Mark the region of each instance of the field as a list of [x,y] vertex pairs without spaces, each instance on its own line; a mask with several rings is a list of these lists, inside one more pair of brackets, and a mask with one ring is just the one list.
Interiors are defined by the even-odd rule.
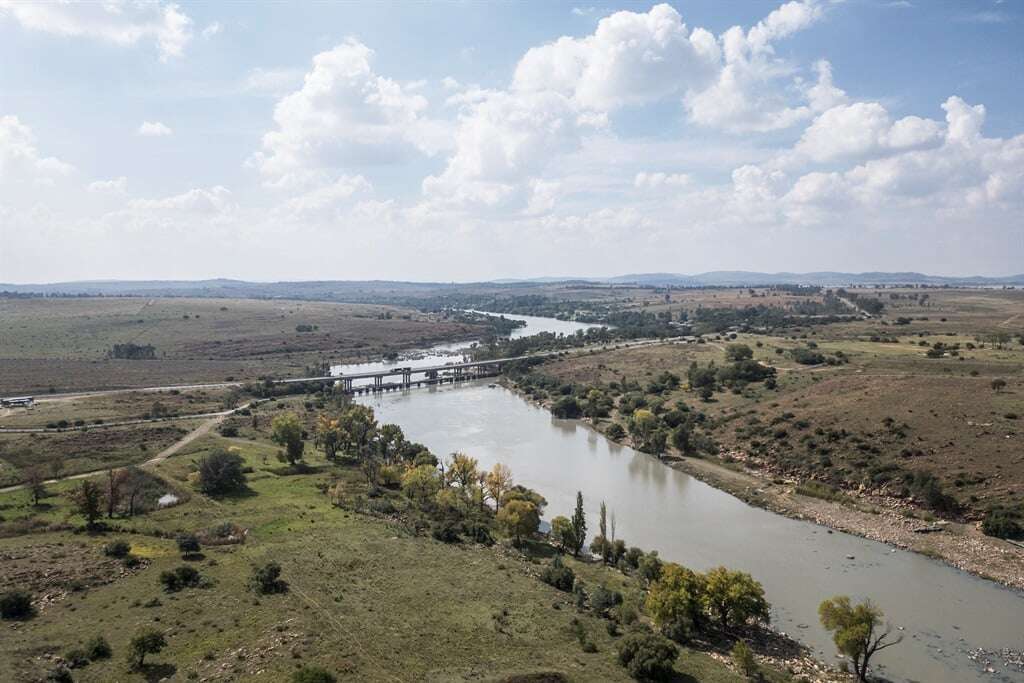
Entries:
[[[297,376],[318,363],[376,358],[386,351],[425,346],[435,342],[475,338],[480,332],[479,328],[389,306],[272,300],[104,298],[39,298],[31,299],[0,299],[0,394],[7,395],[225,381],[229,378],[250,379],[265,375]],[[117,343],[154,347],[154,360],[129,360],[110,358],[110,351]]]
[[[571,595],[557,591],[535,578],[544,555],[524,555],[505,545],[446,544],[411,532],[404,523],[333,506],[324,489],[336,481],[352,492],[365,491],[365,478],[355,466],[334,466],[309,449],[307,473],[294,474],[282,469],[264,432],[245,429],[250,438],[205,437],[150,470],[164,481],[164,488],[188,499],[178,506],[112,521],[120,531],[96,534],[79,533],[67,499],[60,495],[74,483],[53,484],[43,506],[32,507],[26,491],[0,494],[0,507],[9,527],[33,520],[38,532],[0,539],[0,559],[7,569],[0,579],[0,590],[16,587],[33,590],[39,614],[31,620],[1,624],[0,668],[19,680],[32,680],[54,665],[54,659],[96,635],[107,637],[115,656],[74,671],[75,681],[186,680],[282,680],[300,666],[317,663],[345,679],[375,681],[418,680],[630,680],[615,659],[615,641],[602,618],[573,607]],[[174,533],[207,529],[220,522],[231,522],[249,530],[242,544],[204,546],[200,557],[188,561],[204,576],[206,586],[169,594],[160,590],[159,573],[183,564],[172,537]],[[191,489],[189,462],[218,444],[236,449],[250,468],[248,494],[212,500]],[[740,683],[740,677],[706,652],[684,648],[677,662],[678,681]],[[149,658],[143,671],[130,674],[124,660],[129,640],[142,627],[156,627],[166,635],[168,648]],[[282,595],[255,596],[246,586],[252,567],[272,559],[280,563],[290,590]],[[588,581],[634,591],[622,574],[595,564],[568,561]],[[102,555],[102,546],[115,538],[126,539],[143,565],[129,570]],[[585,653],[571,624],[576,619],[595,649]],[[767,680],[776,683],[792,680],[788,675],[766,668]],[[512,678],[547,673],[549,678]]]

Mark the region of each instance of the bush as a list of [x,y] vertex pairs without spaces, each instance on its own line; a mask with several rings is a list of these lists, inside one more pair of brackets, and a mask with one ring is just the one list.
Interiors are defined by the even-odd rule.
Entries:
[[618,644],[618,660],[636,680],[669,680],[674,673],[673,666],[678,654],[677,647],[664,638],[650,633],[637,632],[625,636]]
[[569,419],[574,419],[580,417],[582,412],[578,402],[573,396],[564,396],[552,405],[551,412],[556,418]]
[[164,636],[160,631],[153,629],[145,629],[139,633],[130,641],[128,659],[130,666],[134,669],[142,669],[146,655],[159,653],[167,644]]
[[194,567],[187,565],[182,565],[172,571],[170,570],[163,571],[160,575],[160,582],[164,585],[164,589],[168,592],[176,592],[185,588],[198,586],[201,581],[201,575]]
[[75,648],[65,653],[64,658],[67,667],[73,669],[78,668],[82,668],[88,665],[90,661],[85,651],[79,648]]
[[49,683],[73,683],[73,678],[69,669],[62,665],[60,665],[48,672],[45,680]]
[[120,539],[119,540],[115,540],[105,545],[103,551],[106,556],[117,558],[124,558],[130,553],[131,547],[129,543]]
[[564,566],[560,557],[556,556],[551,564],[543,569],[540,575],[540,580],[562,591],[571,592],[575,581],[575,575],[572,569]]
[[751,648],[744,641],[737,641],[732,649],[731,654],[732,663],[740,674],[747,678],[753,678],[757,673],[757,665]]
[[179,534],[176,538],[177,546],[180,553],[185,557],[199,553],[201,549],[201,545],[198,537],[194,534],[189,533],[187,534]]
[[1024,537],[1024,525],[1018,515],[1012,511],[1004,508],[993,508],[987,512],[982,522],[982,532],[989,536],[1006,539],[1016,539]]
[[279,564],[273,561],[267,563],[263,566],[254,568],[250,583],[251,589],[260,594],[274,594],[287,592],[289,584],[280,578],[281,568]]
[[32,597],[28,592],[19,590],[13,590],[0,595],[0,618],[8,620],[25,619],[34,615],[34,609],[32,605]]
[[96,636],[87,641],[84,649],[86,654],[91,661],[95,661],[103,659],[109,659],[112,655],[112,649],[107,640],[102,636]]
[[293,683],[336,683],[336,677],[323,668],[314,666],[305,666],[294,672],[291,679]]
[[623,427],[618,423],[613,423],[608,426],[605,433],[608,438],[614,441],[619,441],[626,437],[626,433]]
[[611,590],[600,584],[590,595],[591,608],[598,613],[605,613],[621,603],[623,599],[622,594]]

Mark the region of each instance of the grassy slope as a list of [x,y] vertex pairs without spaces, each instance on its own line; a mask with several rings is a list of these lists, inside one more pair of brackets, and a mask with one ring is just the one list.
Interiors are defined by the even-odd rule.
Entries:
[[[158,573],[181,564],[172,540],[127,534],[136,552],[152,561],[147,568],[117,581],[78,592],[48,607],[29,623],[1,623],[0,668],[22,679],[44,670],[44,653],[61,653],[99,632],[111,640],[115,658],[75,672],[76,681],[142,680],[142,675],[128,673],[122,659],[130,637],[143,626],[156,626],[167,633],[169,647],[152,659],[151,679],[176,673],[183,678],[194,672],[204,678],[278,681],[297,666],[315,662],[351,679],[372,681],[496,679],[511,674],[549,670],[563,671],[573,680],[627,680],[614,658],[614,645],[601,620],[572,608],[570,598],[532,577],[537,565],[502,551],[467,545],[452,546],[409,534],[403,527],[332,507],[317,485],[328,480],[327,472],[277,477],[274,446],[235,439],[227,443],[238,447],[257,472],[249,478],[254,495],[216,502],[197,494],[184,504],[123,523],[141,532],[195,530],[229,519],[252,530],[245,545],[204,549],[205,559],[194,563],[215,586],[168,595],[158,588]],[[108,538],[58,532],[0,540],[0,554],[15,554],[33,546],[60,544],[62,557],[49,560],[57,565],[88,564],[75,558],[96,556]],[[292,589],[287,595],[256,597],[244,587],[252,565],[272,559],[280,562]],[[687,651],[679,659],[680,680],[731,683],[741,679],[705,654]],[[172,480],[182,480],[196,451],[215,442],[213,438],[160,465],[157,471]],[[599,652],[583,654],[570,627],[572,618],[579,618]],[[21,492],[0,497],[6,515],[26,509],[27,495]],[[54,496],[44,518],[57,521],[67,517],[66,501]],[[590,580],[620,581],[613,571],[591,566],[581,568]],[[341,475],[357,481],[360,476],[350,469]],[[159,607],[143,607],[153,598],[161,599]],[[42,561],[38,574],[49,575]]]

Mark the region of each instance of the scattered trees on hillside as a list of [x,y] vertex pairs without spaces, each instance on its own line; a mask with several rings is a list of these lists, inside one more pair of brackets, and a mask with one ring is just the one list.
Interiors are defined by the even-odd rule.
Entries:
[[695,632],[705,629],[712,619],[722,631],[751,622],[766,623],[770,620],[770,607],[764,597],[763,587],[747,573],[729,570],[723,567],[713,569],[704,575],[673,563],[667,563],[661,567],[660,575],[652,583],[646,599],[647,609],[664,633],[675,640],[685,642]]
[[302,459],[304,450],[303,427],[297,415],[291,411],[275,417],[272,422],[272,437],[273,441],[284,448],[284,456],[289,465],[294,465]]
[[150,628],[143,630],[131,639],[129,646],[128,661],[132,669],[140,669],[144,667],[145,658],[147,654],[156,654],[163,650],[167,644],[166,639],[163,633],[155,629]]
[[891,628],[887,626],[879,632],[884,614],[868,600],[856,605],[852,604],[849,596],[836,596],[822,602],[818,609],[822,626],[833,633],[833,639],[838,650],[852,660],[855,673],[860,681],[866,681],[870,660],[877,652],[902,642],[902,636],[891,639]]

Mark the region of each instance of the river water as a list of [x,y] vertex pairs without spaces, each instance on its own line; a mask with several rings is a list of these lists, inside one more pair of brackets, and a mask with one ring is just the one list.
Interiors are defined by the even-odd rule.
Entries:
[[582,422],[554,419],[549,413],[507,390],[481,381],[363,397],[358,400],[374,407],[379,421],[400,424],[408,438],[426,444],[439,458],[459,449],[477,458],[484,470],[499,462],[510,466],[517,482],[538,490],[550,501],[544,517],[572,514],[577,489],[583,492],[591,533],[595,533],[599,502],[604,500],[615,517],[617,537],[645,549],[657,549],[662,557],[701,571],[720,564],[749,572],[764,585],[776,627],[812,647],[823,660],[830,661],[835,651],[828,634],[819,625],[816,610],[820,601],[837,593],[875,600],[904,642],[877,655],[877,672],[898,681],[1024,681],[1024,674],[994,662],[995,673],[987,673],[967,656],[973,650],[1024,649],[1024,595],[909,552],[805,522],[793,520],[751,506],[639,452],[611,442]]

